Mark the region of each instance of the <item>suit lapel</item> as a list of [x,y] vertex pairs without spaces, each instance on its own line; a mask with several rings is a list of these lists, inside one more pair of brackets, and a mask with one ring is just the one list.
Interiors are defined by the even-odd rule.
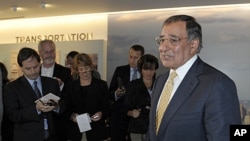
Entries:
[[52,77],[59,77],[54,75],[58,74],[58,70],[59,72],[57,63],[54,64],[54,68],[53,72]]
[[[165,131],[160,129],[163,128],[163,129],[168,128],[168,126],[173,117],[178,110],[182,105],[188,98],[188,97],[192,95],[192,92],[199,83],[198,77],[201,73],[202,69],[202,61],[198,58],[186,75],[177,89],[170,103],[169,104],[167,109],[163,117],[162,123],[159,130],[160,131]],[[160,134],[162,134],[159,132],[158,135],[161,136]],[[162,133],[164,134],[163,132]]]
[[28,81],[23,75],[20,80],[21,82],[22,87],[23,85],[23,90],[24,88],[27,92],[24,93],[25,95],[28,94],[27,97],[29,100],[30,98],[32,102],[36,101],[38,99],[36,95],[34,90],[33,89],[33,88]]
[[43,76],[39,77],[41,78],[42,90],[42,92],[41,92],[43,96],[47,94],[47,86],[45,86],[49,84],[50,83],[46,82],[46,78],[45,80]]
[[[158,102],[160,96],[165,83],[168,77],[169,73],[168,71],[167,73],[163,74],[156,79],[155,84],[153,88],[153,93],[151,101],[151,109],[150,113],[151,117],[150,122],[152,121],[152,125],[151,123],[152,129],[155,129],[156,125],[156,113]],[[156,134],[155,130],[152,131],[154,132],[153,136],[157,135]]]
[[127,85],[130,81],[130,67],[131,66],[127,65],[123,73],[124,76],[125,74],[125,78],[126,86],[124,87],[127,87]]

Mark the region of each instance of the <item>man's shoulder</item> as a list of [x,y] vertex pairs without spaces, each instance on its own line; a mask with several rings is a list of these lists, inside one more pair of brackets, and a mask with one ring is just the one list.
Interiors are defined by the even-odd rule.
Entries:
[[10,81],[8,84],[12,84],[19,83],[24,83],[22,82],[27,80],[26,79],[24,76],[21,76],[17,78]]
[[5,86],[6,87],[13,88],[22,87],[26,85],[26,82],[28,82],[27,79],[23,76],[21,76],[17,78],[8,82]]
[[43,76],[39,76],[41,77],[41,81],[48,83],[58,83],[56,79],[49,77]]
[[69,68],[65,67],[60,64],[55,63],[54,68],[64,69],[67,70],[71,70]]
[[199,58],[198,57],[197,61],[196,61],[191,69],[190,73],[195,74],[201,78],[202,75],[204,79],[205,77],[207,82],[209,78],[210,79],[212,79],[223,80],[219,78],[222,78],[227,81],[228,80],[233,82],[234,83],[232,79],[226,74],[220,70],[209,64],[203,61]]
[[127,65],[124,65],[116,67],[116,70],[123,70],[130,69],[130,67],[127,63]]
[[54,68],[54,73],[59,74],[66,74],[70,75],[71,74],[71,70],[70,69],[59,64],[55,63]]

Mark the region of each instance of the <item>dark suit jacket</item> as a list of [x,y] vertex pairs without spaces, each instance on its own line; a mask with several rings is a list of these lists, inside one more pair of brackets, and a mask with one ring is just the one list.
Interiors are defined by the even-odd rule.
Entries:
[[122,141],[126,138],[125,137],[127,130],[128,120],[125,114],[124,113],[123,107],[124,101],[124,96],[121,97],[117,100],[115,100],[115,91],[116,91],[118,87],[118,83],[117,78],[120,77],[122,81],[123,86],[126,88],[127,88],[127,86],[130,81],[130,66],[128,65],[123,65],[125,66],[121,66],[117,67],[114,73],[110,84],[109,91],[110,96],[109,97],[111,105],[111,114],[110,121],[111,135],[112,141]]
[[[4,103],[6,112],[10,120],[15,124],[14,131],[14,141],[43,141],[44,131],[44,123],[43,114],[39,115],[37,111],[35,102],[37,99],[36,95],[32,87],[24,76],[22,76],[17,79],[7,84],[5,88],[4,95]],[[60,96],[60,91],[58,83],[55,79],[45,77],[41,77],[42,89],[43,95],[50,93]],[[54,128],[54,121],[53,121],[55,116],[62,113],[64,109],[63,102],[59,102],[60,108],[59,113],[53,112],[52,111],[47,113],[47,117],[50,135],[53,139],[53,141],[57,139],[54,135],[55,126]]]
[[125,66],[120,66],[116,68],[112,78],[111,81],[109,88],[110,95],[110,99],[112,103],[118,102],[120,101],[124,101],[124,98],[121,98],[117,100],[119,101],[115,101],[115,91],[116,91],[118,87],[118,83],[117,78],[120,77],[122,81],[123,87],[124,85],[125,89],[130,81],[130,66],[128,65],[123,65]]
[[87,113],[91,116],[97,112],[101,111],[102,113],[102,119],[96,122],[91,121],[91,130],[86,132],[87,138],[87,139],[91,141],[92,140],[103,140],[107,138],[107,134],[105,121],[109,115],[110,114],[108,98],[108,87],[106,82],[102,80],[98,79],[92,77],[92,79],[91,83],[88,87],[86,92],[82,92],[82,88],[80,85],[80,81],[81,80],[77,79],[70,83],[69,84],[66,88],[66,98],[65,100],[67,108],[66,112],[67,118],[68,119],[70,120],[70,124],[69,130],[70,138],[73,141],[80,141],[82,136],[79,129],[77,124],[71,120],[70,119],[70,116],[74,113],[82,114]]
[[[61,79],[64,83],[64,86],[62,90],[61,91],[62,99],[64,99],[65,95],[65,88],[67,84],[73,80],[72,76],[71,75],[71,71],[70,69],[63,66],[59,64],[55,63],[54,67],[53,76],[51,77],[56,77]],[[64,115],[56,117],[55,123],[58,128],[56,131],[57,136],[59,136],[59,140],[62,141],[67,141],[67,123],[65,118]]]
[[198,57],[198,58],[187,73],[183,80],[177,89],[164,115],[157,136],[155,131],[156,113],[157,106],[159,98],[166,80],[167,80],[169,72],[158,77],[155,84],[151,103],[151,107],[149,131],[148,133],[150,141],[229,141],[230,124],[240,124],[240,113],[236,87],[233,81],[223,73],[205,63]]
[[[59,64],[55,63],[54,65],[53,76],[51,77],[56,77],[61,79],[64,83],[64,87],[68,84],[66,83],[68,83],[73,80],[72,76],[71,75],[71,71],[70,69],[63,66]],[[64,90],[65,88],[63,88],[62,92],[62,96],[63,96]]]
[[73,80],[71,76],[71,71],[70,69],[63,66],[59,64],[55,63],[54,68],[53,77],[57,77],[59,78],[64,82],[64,86],[68,85],[66,84]]
[[146,87],[144,83],[142,77],[141,79],[137,79],[132,81],[129,83],[126,91],[125,98],[124,106],[125,112],[124,114],[127,115],[128,111],[135,109],[140,109],[140,114],[138,118],[129,117],[129,121],[128,132],[132,133],[141,134],[146,134],[148,128],[149,116],[149,110],[151,98],[147,88]]

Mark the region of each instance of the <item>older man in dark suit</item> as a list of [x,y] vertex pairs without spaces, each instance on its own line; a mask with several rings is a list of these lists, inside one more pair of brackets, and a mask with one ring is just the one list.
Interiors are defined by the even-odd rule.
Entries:
[[229,141],[230,124],[241,124],[240,116],[239,103],[235,84],[228,76],[202,61],[197,55],[202,47],[202,34],[201,27],[192,16],[184,15],[177,15],[169,18],[163,23],[161,34],[157,39],[159,46],[160,58],[164,67],[171,69],[164,74],[160,75],[156,81],[152,96],[151,105],[150,122],[147,141],[225,141]]
[[40,55],[42,60],[41,73],[42,76],[51,77],[56,79],[57,80],[58,80],[60,87],[61,90],[63,90],[64,84],[65,86],[68,82],[72,81],[71,73],[70,69],[63,66],[55,62],[56,58],[56,48],[55,43],[51,40],[42,40],[41,42],[40,40],[38,47],[39,55]]
[[[73,80],[71,76],[71,70],[55,62],[56,56],[56,48],[55,43],[51,40],[47,40],[47,39],[39,42],[38,48],[39,54],[40,55],[42,59],[41,72],[41,76],[44,76],[53,78],[57,80],[60,86],[61,93],[63,98],[64,98],[65,89],[65,85],[66,85],[71,81]],[[67,123],[65,118],[64,120],[64,114],[62,117],[58,117],[56,120],[56,124],[57,128],[56,132],[60,138],[60,141],[67,141]]]
[[6,112],[10,120],[15,124],[14,131],[14,141],[58,141],[57,136],[54,134],[55,132],[54,120],[55,116],[59,116],[65,109],[63,101],[42,101],[38,100],[40,97],[51,93],[55,95],[60,96],[60,91],[58,83],[55,79],[40,76],[40,57],[36,51],[30,48],[25,47],[20,50],[17,57],[18,63],[24,75],[11,82],[6,85],[4,93],[4,104]]

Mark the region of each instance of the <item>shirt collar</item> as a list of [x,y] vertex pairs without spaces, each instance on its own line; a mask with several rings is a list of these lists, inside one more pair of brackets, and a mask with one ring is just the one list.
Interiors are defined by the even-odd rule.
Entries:
[[28,81],[31,86],[33,86],[33,82],[36,81],[37,81],[38,84],[41,84],[41,77],[40,76],[34,80],[28,79],[25,75],[25,77]]
[[[176,72],[177,73],[179,78],[184,78],[184,77],[188,71],[197,59],[198,57],[199,56],[195,55],[191,58],[184,64],[177,69]],[[173,71],[171,68],[170,73]]]

